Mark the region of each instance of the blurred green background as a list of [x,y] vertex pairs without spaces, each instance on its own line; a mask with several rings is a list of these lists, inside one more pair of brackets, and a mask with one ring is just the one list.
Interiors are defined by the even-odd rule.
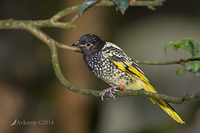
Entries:
[[[42,42],[26,31],[18,30],[0,30],[0,132],[3,133],[70,133],[153,133],[197,133],[200,129],[200,104],[198,99],[185,104],[175,105],[171,104],[174,108],[187,123],[183,126],[174,121],[160,109],[157,105],[153,105],[147,98],[137,96],[116,98],[118,100],[111,100],[103,102],[98,98],[80,95],[72,92],[63,87],[56,78],[51,65],[50,49]],[[122,48],[131,57],[136,60],[161,61],[165,61],[176,60],[190,57],[189,53],[179,51],[175,53],[172,49],[168,49],[167,54],[164,54],[164,47],[167,42],[172,41],[180,41],[184,38],[192,38],[200,42],[200,0],[194,0],[190,1],[184,0],[167,0],[162,7],[157,7],[155,12],[144,7],[130,7],[123,16],[120,12],[116,12],[114,7],[94,7],[88,10],[76,23],[76,28],[68,30],[64,29],[46,28],[41,29],[57,41],[67,44],[70,44],[74,42],[81,36],[87,33],[91,33],[96,34],[106,41],[114,42]],[[34,20],[47,19],[66,7],[81,4],[82,0],[71,1],[61,0],[54,1],[44,0],[0,0],[0,19]],[[175,74],[175,70],[179,65],[162,66],[140,65],[153,85],[160,93],[175,96],[182,96],[186,93],[193,93],[199,91],[200,79],[190,74],[180,77]],[[59,57],[62,70],[67,80],[79,87],[94,89],[105,89],[108,85],[93,76],[84,63],[81,54],[69,51],[63,49],[59,49]],[[54,122],[44,125],[38,124],[34,126],[21,124],[10,126],[15,120],[28,122],[33,121],[47,120]],[[68,21],[72,18],[74,13],[62,19],[62,21]]]

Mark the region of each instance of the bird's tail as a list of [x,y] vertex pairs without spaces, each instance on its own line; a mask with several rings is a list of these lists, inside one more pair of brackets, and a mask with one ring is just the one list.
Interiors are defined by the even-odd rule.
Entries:
[[151,101],[154,100],[162,109],[176,121],[179,123],[184,124],[185,123],[176,112],[167,102],[160,100],[156,99],[152,99],[151,97]]
[[[157,99],[152,98],[148,98],[155,104],[155,102],[170,116],[176,121],[179,123],[184,124],[185,123],[176,112],[167,102]],[[150,91],[156,93],[156,91],[153,87],[152,85],[151,87],[150,83],[148,86],[147,84],[147,88],[145,86],[145,89],[146,91]],[[148,90],[146,90],[147,89],[148,87]]]
[[[167,102],[163,101],[158,99],[152,98],[149,97],[149,98],[154,104],[156,103],[170,116],[176,121],[179,123],[183,124],[185,123],[176,112]],[[153,92],[153,93],[157,93],[157,92],[153,86],[147,81],[145,82],[142,80],[136,80],[136,83],[135,81],[133,85],[132,83],[132,88],[136,89],[141,88],[142,88],[146,91]]]

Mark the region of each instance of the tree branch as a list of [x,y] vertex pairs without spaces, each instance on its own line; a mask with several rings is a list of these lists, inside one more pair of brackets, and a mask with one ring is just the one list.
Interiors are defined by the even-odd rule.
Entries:
[[[88,95],[92,96],[99,97],[99,93],[100,91],[85,89],[80,88],[73,85],[65,79],[65,78],[61,71],[59,63],[58,56],[57,48],[64,48],[73,51],[80,52],[80,50],[76,48],[69,47],[68,45],[63,44],[56,41],[39,29],[39,28],[46,27],[50,27],[63,28],[67,29],[69,28],[73,28],[75,22],[79,17],[80,16],[76,15],[68,22],[59,22],[58,20],[75,11],[78,10],[79,6],[78,4],[78,6],[74,6],[69,8],[67,8],[57,13],[49,19],[45,20],[15,20],[11,19],[7,20],[1,20],[0,23],[0,29],[22,29],[28,31],[36,37],[42,41],[49,46],[51,52],[52,62],[53,67],[56,75],[58,79],[64,86],[70,90],[83,95]],[[115,96],[127,96],[138,95],[150,97],[163,100],[168,102],[175,103],[182,103],[195,99],[200,98],[200,92],[193,94],[188,94],[181,98],[173,97],[157,93],[153,93],[142,90],[133,90],[131,91],[120,91],[115,93]],[[199,58],[189,58],[191,59],[179,60],[181,61],[161,62],[150,62],[146,61],[142,62],[141,61],[137,61],[137,63],[146,64],[160,65],[177,64],[183,64],[189,61],[192,61],[199,60]],[[137,1],[132,4],[132,6],[146,6],[150,7],[159,6],[166,0],[156,0],[152,1]],[[103,1],[103,0],[94,6],[110,6],[114,4],[110,1]],[[104,96],[108,97],[108,93]]]
[[199,92],[192,94],[186,94],[182,97],[178,98],[180,97],[174,97],[170,96],[157,93],[154,93],[142,90],[132,90],[128,91],[120,91],[115,93],[115,96],[141,96],[151,97],[157,99],[163,100],[167,102],[172,103],[178,104],[185,103],[192,100],[200,98],[200,92]]
[[[74,24],[79,17],[80,16],[76,15],[68,22],[59,22],[60,19],[73,12],[78,10],[80,6],[81,5],[75,5],[77,6],[70,7],[63,10],[62,10],[54,15],[49,19],[45,20],[15,20],[11,19],[5,20],[0,20],[0,29],[27,29],[27,26],[34,26],[38,28],[47,27],[52,27],[68,29],[70,28],[74,28],[75,26]],[[161,6],[162,4],[165,0],[144,1],[139,1],[139,0],[130,5],[133,6],[150,6],[154,7],[157,6]],[[65,49],[77,52],[79,52],[81,51],[77,48],[70,47],[64,44],[58,43],[56,43],[57,46],[61,48],[65,48]],[[103,0],[94,6],[112,6],[115,4],[111,1],[103,1]],[[41,41],[41,38],[37,38],[40,39]],[[48,43],[47,45],[49,45]]]
[[193,57],[195,58],[181,59],[176,61],[172,61],[160,62],[156,62],[144,61],[140,61],[136,60],[135,62],[139,64],[155,65],[172,65],[176,64],[185,65],[185,63],[192,61],[200,61],[200,57]]

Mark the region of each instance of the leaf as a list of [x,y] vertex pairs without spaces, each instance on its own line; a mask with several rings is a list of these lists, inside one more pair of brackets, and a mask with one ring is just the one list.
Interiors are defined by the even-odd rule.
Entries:
[[86,0],[79,8],[79,16],[83,16],[81,15],[90,7],[94,5],[100,1],[98,0]]
[[112,0],[120,11],[121,11],[122,14],[124,14],[126,10],[129,6],[130,0]]
[[187,66],[187,70],[191,72],[195,73],[199,71],[199,62],[189,62]]
[[193,57],[199,52],[199,44],[197,44],[194,40],[190,39],[185,39],[182,41],[186,49],[187,50],[191,53]]
[[173,46],[174,50],[176,51],[183,45],[181,43],[169,42],[165,45],[165,53],[166,55],[166,51],[169,46]]
[[191,39],[183,39],[182,41],[177,43],[178,42],[168,42],[165,46],[165,52],[166,54],[166,50],[169,46],[173,46],[174,50],[176,51],[181,48],[188,51],[192,54],[193,57],[196,56],[196,55],[199,51],[199,44],[195,41]]
[[176,73],[178,76],[182,76],[186,73],[185,72],[184,68],[180,67],[181,68],[177,68]]

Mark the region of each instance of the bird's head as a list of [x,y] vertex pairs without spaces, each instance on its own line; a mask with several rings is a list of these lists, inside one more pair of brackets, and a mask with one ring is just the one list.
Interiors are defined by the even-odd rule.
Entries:
[[78,46],[81,50],[83,54],[87,56],[88,54],[88,56],[92,55],[97,52],[101,50],[105,44],[105,41],[101,40],[102,39],[97,36],[98,35],[91,34],[88,34],[81,36],[78,41],[75,42],[70,45],[71,46]]

